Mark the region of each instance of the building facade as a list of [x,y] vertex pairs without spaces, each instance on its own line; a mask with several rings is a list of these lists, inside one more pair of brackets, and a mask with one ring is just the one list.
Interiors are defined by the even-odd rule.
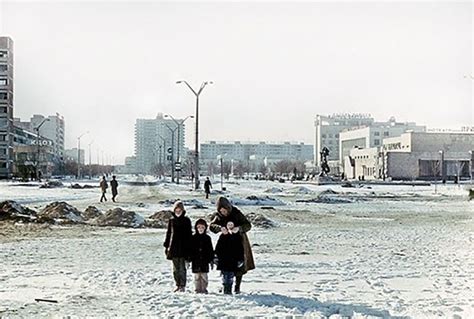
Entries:
[[344,173],[347,173],[344,168],[347,167],[345,162],[350,161],[350,153],[352,149],[356,148],[360,149],[381,147],[385,138],[397,137],[408,131],[419,132],[426,132],[426,126],[419,126],[415,123],[407,122],[396,122],[394,118],[392,118],[387,122],[378,122],[374,123],[370,126],[349,128],[340,133],[339,148],[340,157],[339,161]]
[[85,164],[85,150],[81,148],[80,152],[78,152],[78,148],[74,148],[70,149],[66,149],[64,152],[64,160],[67,161],[72,161],[77,163],[78,161],[78,155],[80,158],[80,164],[83,165]]
[[12,178],[14,157],[13,148],[13,117],[14,95],[14,87],[13,76],[14,72],[13,67],[13,42],[11,38],[7,37],[0,37],[0,179],[7,179]]
[[313,159],[313,145],[301,143],[292,143],[288,142],[280,143],[274,143],[260,142],[256,143],[235,141],[236,142],[222,142],[210,141],[212,142],[200,144],[200,155],[202,163],[211,162],[215,162],[219,156],[229,160],[243,162],[251,162],[256,165],[263,164],[268,165],[283,160],[295,160],[308,161]]
[[345,161],[345,171],[349,179],[357,179],[363,176],[365,180],[374,179],[413,180],[421,179],[426,180],[442,180],[467,179],[472,178],[473,171],[474,149],[474,133],[467,132],[449,133],[407,132],[398,137],[386,138],[381,147],[377,147],[361,149],[353,148],[350,152],[351,161]]
[[[184,143],[185,139],[185,124],[178,125],[174,120],[163,117],[163,113],[159,113],[155,119],[137,119],[135,126],[135,147],[136,167],[137,173],[149,174],[153,173],[154,168],[157,165],[169,166],[174,162],[180,161],[185,155]],[[182,119],[176,119],[177,122],[181,123]]]
[[315,126],[314,160],[315,166],[320,167],[321,163],[321,158],[320,153],[323,147],[327,147],[329,150],[328,162],[329,161],[335,164],[331,165],[337,167],[340,160],[340,152],[339,148],[340,142],[340,133],[345,130],[356,127],[370,126],[374,123],[374,119],[369,114],[335,114],[333,115],[316,115]]

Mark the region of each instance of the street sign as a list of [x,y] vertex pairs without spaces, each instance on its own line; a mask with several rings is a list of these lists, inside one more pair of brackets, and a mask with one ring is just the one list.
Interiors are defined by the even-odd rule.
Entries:
[[167,150],[167,151],[170,155],[172,153],[172,149],[170,146]]
[[181,162],[175,162],[175,171],[181,171]]

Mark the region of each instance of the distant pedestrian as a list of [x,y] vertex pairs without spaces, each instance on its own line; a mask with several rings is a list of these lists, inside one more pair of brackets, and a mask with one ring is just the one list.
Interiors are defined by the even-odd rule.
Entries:
[[107,187],[108,189],[108,184],[105,176],[103,176],[101,182],[100,181],[100,186],[102,193],[102,195],[100,199],[100,202],[103,202],[103,200],[107,201],[107,199],[105,195],[106,193]]
[[205,183],[204,182],[204,187],[206,195],[206,199],[210,198],[209,197],[209,195],[211,191],[212,185],[210,179],[209,181],[209,177],[207,177]]
[[213,262],[214,254],[211,237],[206,233],[207,229],[207,222],[203,219],[198,219],[195,224],[195,233],[192,237],[191,244],[191,252],[192,272],[194,273],[195,287],[195,293],[207,293],[209,265]]
[[114,174],[112,177],[112,181],[110,182],[112,194],[112,199],[114,203],[115,201],[115,199],[118,194],[118,183]]
[[180,201],[175,201],[173,208],[172,217],[169,219],[168,226],[164,243],[165,253],[168,260],[172,260],[173,266],[173,274],[176,285],[174,292],[184,292],[186,284],[186,263],[190,258],[190,254],[192,230],[191,222],[189,218],[185,216],[186,212],[183,203]]

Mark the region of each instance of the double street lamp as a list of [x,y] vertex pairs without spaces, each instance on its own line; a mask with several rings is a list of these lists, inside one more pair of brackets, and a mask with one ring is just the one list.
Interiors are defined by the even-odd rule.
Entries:
[[88,131],[78,136],[78,160],[77,175],[77,179],[80,179],[80,171],[81,167],[80,154],[80,139],[85,135],[89,133],[89,131]]
[[175,83],[178,84],[184,83],[192,92],[196,96],[196,100],[195,123],[195,152],[194,156],[195,178],[195,190],[199,189],[199,156],[198,152],[199,146],[198,134],[199,130],[199,97],[203,90],[206,86],[214,83],[211,81],[207,81],[202,83],[198,91],[196,91],[192,88],[188,82],[184,80],[180,80]]
[[[180,135],[181,127],[188,118],[194,118],[194,116],[190,115],[185,118],[181,120],[177,120],[172,116],[168,114],[167,114],[163,116],[166,118],[170,117],[169,118],[171,119],[176,123],[178,132],[177,137],[178,142],[176,163],[172,162],[172,166],[179,162],[181,164],[180,152],[180,148],[181,144]],[[180,178],[180,167],[178,171],[177,169],[177,184],[179,184]],[[174,131],[171,132],[173,132],[172,137],[174,141]],[[172,154],[174,155],[174,147],[172,149]],[[173,167],[173,173],[176,168]],[[174,162],[174,156],[173,156],[172,157]],[[174,176],[174,173],[171,175]]]

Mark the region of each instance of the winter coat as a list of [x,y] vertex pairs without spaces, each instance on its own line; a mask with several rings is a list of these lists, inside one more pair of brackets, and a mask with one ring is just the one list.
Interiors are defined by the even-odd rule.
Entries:
[[228,235],[221,234],[216,245],[216,255],[218,259],[217,268],[218,270],[225,271],[236,272],[238,269],[238,262],[244,262],[244,248],[243,248],[241,235],[238,233],[234,234],[232,233],[226,234]]
[[106,189],[108,188],[108,185],[106,180],[102,180],[100,183],[100,187],[103,193],[106,193]]
[[189,259],[190,255],[191,240],[192,232],[191,222],[189,218],[185,215],[186,211],[184,211],[179,217],[172,213],[173,216],[170,219],[168,223],[168,227],[164,244],[164,246],[167,250],[167,259],[182,257]]
[[116,180],[112,180],[110,183],[111,188],[112,192],[112,194],[113,194],[117,195],[118,193],[117,189],[118,187],[118,182]]
[[245,274],[249,270],[255,269],[255,265],[252,251],[250,243],[246,232],[250,231],[251,227],[251,224],[245,216],[237,207],[233,206],[232,210],[228,216],[224,216],[219,212],[215,213],[212,220],[210,224],[210,230],[215,233],[219,233],[221,231],[221,227],[225,227],[228,221],[233,221],[235,226],[240,227],[240,232],[242,243],[244,250],[244,266],[241,270],[241,274]]
[[205,191],[206,193],[210,193],[210,189],[212,186],[211,182],[208,180],[206,180],[204,184]]
[[214,253],[211,237],[205,233],[200,234],[196,231],[191,240],[191,249],[190,253],[192,265],[192,273],[209,273],[209,264],[213,261]]

